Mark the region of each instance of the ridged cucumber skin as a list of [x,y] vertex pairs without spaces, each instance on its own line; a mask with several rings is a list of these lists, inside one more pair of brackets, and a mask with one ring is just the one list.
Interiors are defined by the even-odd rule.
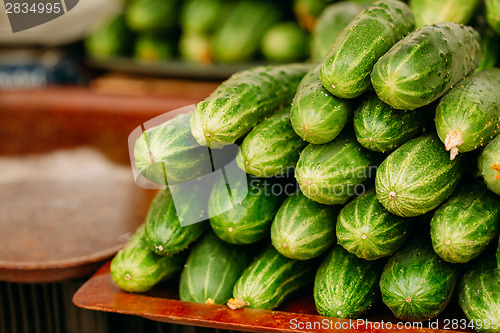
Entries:
[[238,166],[247,173],[259,177],[266,177],[279,176],[288,172],[288,170],[295,168],[300,156],[300,153],[307,144],[295,132],[290,121],[290,108],[285,108],[278,111],[270,117],[260,123],[246,136],[241,145],[236,159]]
[[348,252],[340,246],[336,246],[322,262],[316,274],[314,286],[314,297],[317,310],[320,315],[339,318],[347,318],[354,319],[365,313],[380,296],[378,288],[378,284],[383,266],[378,261],[367,261],[359,258]]
[[[169,190],[160,190],[155,197],[152,202],[147,215],[145,223],[146,241],[151,251],[161,255],[171,255],[186,249],[192,243],[198,239],[205,231],[208,227],[207,221],[203,221],[185,226],[181,226],[180,220],[183,218],[181,214],[193,214],[193,207],[187,202],[182,203],[191,211],[183,212],[178,214],[171,194]],[[197,204],[196,195],[191,198],[193,204]]]
[[436,211],[431,221],[431,235],[434,251],[444,260],[453,263],[465,263],[479,256],[494,241],[496,241],[500,232],[500,199],[480,184],[472,184],[461,189]]
[[415,17],[416,28],[420,28],[425,26],[443,22],[452,22],[464,24],[467,24],[476,12],[481,2],[480,0],[446,0],[442,1],[422,0],[411,0],[410,5]]
[[446,149],[451,152],[451,157],[454,158],[458,153],[469,152],[487,144],[494,138],[499,131],[500,119],[500,69],[496,68],[491,68],[473,74],[461,81],[446,93],[441,99],[436,109],[436,113],[435,120],[437,132]]
[[493,30],[498,34],[500,34],[500,2],[497,0],[487,0],[485,1],[486,7],[485,5],[486,11],[486,18],[488,23]]
[[[233,207],[232,203],[228,195],[226,183],[222,180],[216,183],[210,195],[208,207],[208,211],[212,228],[216,235],[223,240],[232,244],[249,244],[254,243],[267,236],[269,232],[272,221],[282,202],[282,198],[272,194],[270,183],[257,178],[249,177],[247,182],[242,179],[240,179],[231,185],[231,193],[233,198],[240,196],[248,185],[248,193],[244,199]],[[224,212],[225,208],[233,208]]]
[[360,105],[354,114],[354,129],[358,142],[365,148],[373,151],[387,153],[394,150],[409,140],[423,134],[426,118],[426,113],[420,110],[406,111],[396,110],[379,99],[376,94],[370,93],[363,97]]
[[384,102],[396,109],[411,110],[425,106],[437,99],[476,68],[480,61],[482,52],[478,34],[473,28],[455,23],[447,22],[424,27],[413,32],[398,42],[375,63],[371,75],[371,82],[379,98]]
[[442,312],[448,304],[459,278],[458,267],[444,261],[435,253],[430,245],[422,242],[415,242],[407,246],[393,255],[384,267],[380,281],[380,288],[383,301],[398,319],[408,321],[423,321],[433,318]]
[[272,244],[279,253],[288,258],[298,260],[305,260],[317,257],[329,249],[336,242],[335,231],[335,222],[339,210],[335,207],[320,204],[311,200],[298,191],[286,199],[275,216],[271,228],[271,238]]
[[306,64],[289,64],[273,66],[263,66],[241,71],[233,75],[219,86],[208,98],[197,104],[195,111],[191,119],[191,132],[199,144],[213,148],[220,148],[232,143],[249,132],[256,125],[277,110],[290,105],[301,79],[312,66]]
[[245,247],[232,245],[222,241],[214,233],[209,232],[193,247],[185,264],[180,278],[179,291],[180,300],[185,301],[201,303],[206,303],[208,299],[213,300],[215,304],[225,304],[232,295],[233,286],[250,262],[250,256],[246,253],[247,249]]
[[319,17],[312,33],[312,42],[311,51],[313,61],[321,61],[328,53],[331,50],[337,39],[347,25],[364,9],[363,5],[349,1],[341,1],[325,8]]
[[343,31],[326,57],[321,68],[320,79],[326,89],[336,96],[342,98],[355,98],[371,88],[370,81],[370,74],[377,60],[385,53],[399,40],[414,29],[414,19],[411,10],[405,3],[395,0],[382,0],[371,5],[357,16]]
[[337,136],[352,117],[353,105],[349,100],[342,100],[330,94],[323,86],[319,78],[320,65],[309,71],[302,80],[297,88],[297,92],[293,100],[291,110],[291,122],[294,130],[301,138],[310,143],[317,144],[323,144],[332,141]]
[[233,290],[233,297],[250,303],[249,307],[254,308],[270,310],[275,308],[279,305],[292,293],[309,285],[313,285],[314,277],[317,266],[314,262],[308,261],[293,260],[285,257],[279,253],[270,245],[265,251],[255,258],[243,273],[236,283]]
[[380,159],[378,155],[363,148],[356,140],[353,135],[345,134],[341,135],[331,142],[321,145],[317,145],[309,144],[302,152],[295,173],[295,177],[303,194],[314,201],[327,205],[342,204],[355,195],[355,194],[364,192],[365,188],[364,182],[373,174],[378,164]]
[[449,156],[436,135],[432,134],[427,134],[418,138],[413,139],[404,144],[393,152],[383,161],[378,169],[375,180],[377,199],[390,213],[405,217],[410,217],[422,215],[436,208],[452,194],[463,175],[465,164],[463,156],[459,156],[454,160],[450,160]]
[[136,140],[134,148],[134,156],[135,164],[137,168],[145,178],[157,184],[163,185],[170,184],[170,185],[191,180],[212,172],[209,153],[207,148],[199,145],[191,134],[190,121],[191,114],[182,114],[160,125],[148,129]]
[[[475,324],[474,329],[479,332],[487,332],[496,333],[500,332],[500,271],[497,269],[494,256],[487,256],[483,257],[472,267],[465,273],[461,280],[458,288],[459,304],[469,321]],[[487,324],[489,320],[490,325]],[[489,328],[484,327],[489,326]]]
[[186,259],[186,253],[181,253],[170,256],[160,256],[149,250],[145,241],[145,229],[142,225],[132,237],[123,249],[118,252],[111,262],[110,268],[111,276],[116,285],[121,289],[128,292],[136,292],[138,293],[147,291],[160,281],[173,277],[182,270],[184,264]]
[[354,199],[343,208],[338,216],[336,227],[336,233],[339,245],[351,253],[362,259],[369,260],[375,260],[392,255],[395,252],[401,247],[408,237],[409,227],[409,220],[389,213],[378,201],[374,191],[370,191]]
[[489,143],[483,150],[479,158],[479,169],[484,180],[487,186],[490,190],[500,196],[500,135],[499,135]]

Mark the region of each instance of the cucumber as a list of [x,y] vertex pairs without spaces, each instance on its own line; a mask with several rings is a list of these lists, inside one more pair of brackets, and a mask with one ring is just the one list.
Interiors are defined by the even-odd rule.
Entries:
[[422,0],[410,0],[410,6],[414,14],[415,18],[416,27],[419,28],[437,23],[446,22],[451,22],[467,24],[476,12],[481,2],[480,0],[446,0],[442,1]]
[[420,110],[406,111],[395,110],[387,104],[379,100],[375,93],[370,93],[363,97],[359,106],[354,115],[354,127],[357,140],[363,147],[374,151],[386,153],[394,150],[409,140],[423,134],[426,118],[426,113]]
[[330,0],[293,0],[293,9],[298,22],[305,30],[312,31],[315,27],[316,23],[319,16],[327,5]]
[[397,43],[377,61],[371,74],[371,81],[378,96],[381,100],[396,109],[412,110],[429,104],[438,98],[477,67],[481,58],[481,48],[478,34],[473,28],[455,23],[439,23],[434,25],[424,27],[413,32]]
[[279,253],[288,258],[299,260],[305,260],[315,258],[322,254],[334,244],[336,239],[335,234],[335,222],[339,210],[333,207],[322,205],[310,200],[299,191],[286,199],[279,209],[273,221],[271,228],[271,236],[272,244]]
[[131,30],[127,27],[124,15],[120,14],[114,16],[100,26],[89,35],[85,40],[85,46],[86,50],[91,56],[99,58],[114,57],[128,55],[133,48],[134,35]]
[[232,309],[236,309],[244,306],[248,306],[254,308],[270,310],[275,308],[279,305],[292,293],[307,286],[312,284],[314,280],[314,276],[317,266],[314,262],[294,260],[285,257],[276,251],[272,246],[268,246],[263,253],[256,257],[253,261],[246,269],[236,283],[233,290],[234,299],[228,300],[228,306]]
[[496,254],[497,266],[500,271],[500,237],[499,240]]
[[190,125],[190,120],[191,114],[182,114],[159,125],[148,129],[135,141],[134,152],[135,166],[146,179],[157,184],[165,185],[169,184],[171,185],[188,181],[212,172],[209,152],[207,148],[199,145],[191,134]]
[[492,191],[498,195],[500,195],[500,134],[488,144],[483,150],[479,158],[479,169],[488,188]]
[[249,132],[257,124],[278,109],[290,105],[299,82],[309,69],[311,65],[303,64],[290,64],[275,66],[263,66],[241,71],[233,75],[219,86],[208,98],[197,104],[195,112],[191,119],[191,130],[198,143],[213,148],[219,148],[232,143]]
[[250,256],[246,253],[247,249],[243,247],[231,245],[221,241],[214,233],[210,232],[203,237],[201,241],[194,246],[190,253],[180,277],[179,292],[180,300],[185,301],[203,303],[225,304],[231,298],[234,284],[241,275],[250,262]]
[[321,68],[320,79],[326,89],[336,96],[342,98],[355,98],[370,89],[370,74],[376,61],[385,53],[399,40],[414,29],[414,20],[413,15],[409,7],[401,1],[393,0],[382,0],[371,5],[357,16],[343,31],[326,57]]
[[409,321],[422,321],[430,319],[438,315],[445,309],[449,302],[459,277],[457,266],[443,261],[433,250],[428,242],[417,241],[407,246],[392,256],[384,267],[380,281],[380,288],[383,301],[398,319]]
[[211,49],[210,40],[208,36],[202,34],[192,33],[183,33],[180,38],[179,45],[179,51],[182,59],[187,61],[202,64],[208,64],[213,62],[213,57]]
[[258,177],[265,177],[278,176],[286,173],[291,169],[295,168],[300,156],[300,153],[307,144],[295,132],[290,121],[290,108],[285,108],[278,111],[270,117],[260,123],[246,136],[241,145],[237,157],[237,163],[240,168],[248,173]]
[[183,1],[180,16],[180,23],[183,33],[191,35],[203,35],[212,33],[214,29],[224,17],[221,17],[221,13],[225,12],[225,0],[186,0],[188,1]]
[[496,0],[487,0],[485,1],[486,7],[485,5],[486,11],[486,17],[487,21],[490,26],[496,33],[500,35],[500,1]]
[[342,2],[335,3],[326,7],[319,17],[312,33],[311,48],[311,52],[313,61],[321,61],[328,53],[331,50],[337,39],[344,29],[364,8],[364,6],[360,4],[348,1],[340,1]]
[[436,208],[451,195],[463,175],[465,161],[460,157],[452,161],[441,144],[438,137],[432,134],[427,134],[421,137],[408,141],[388,156],[381,164],[377,172],[375,181],[377,198],[382,205],[392,214],[409,217],[422,215]]
[[152,202],[147,215],[145,224],[146,234],[146,240],[150,250],[160,255],[171,255],[186,249],[189,245],[200,237],[204,233],[208,226],[206,221],[183,226],[181,221],[185,220],[190,220],[193,215],[201,215],[206,206],[197,206],[203,199],[198,194],[203,193],[194,187],[185,200],[174,201],[178,203],[182,201],[182,211],[177,212],[170,190],[160,190],[155,197]]
[[465,273],[458,287],[459,303],[469,321],[474,325],[474,329],[479,332],[493,332],[498,333],[500,329],[500,271],[498,270],[493,256],[486,256],[481,259]]
[[320,315],[339,318],[347,318],[354,319],[366,312],[379,297],[378,284],[380,278],[382,267],[379,262],[375,261],[370,262],[358,258],[354,255],[349,253],[340,246],[336,246],[322,262],[316,274],[314,286],[314,297],[317,310]]
[[128,292],[136,292],[138,293],[147,291],[159,282],[173,277],[182,270],[186,257],[186,253],[181,253],[170,256],[160,256],[149,250],[145,241],[145,227],[141,226],[123,249],[118,252],[111,262],[110,268],[111,276],[116,285],[121,289]]
[[144,61],[160,61],[169,60],[173,58],[175,54],[176,50],[176,46],[174,41],[168,38],[167,38],[153,34],[144,34],[146,35],[139,36],[135,44],[134,51],[134,57],[139,60]]
[[323,86],[319,78],[320,65],[309,71],[304,77],[297,88],[297,92],[293,100],[291,110],[291,120],[293,128],[298,135],[309,143],[318,144],[322,144],[332,141],[342,130],[348,121],[351,119],[353,108],[352,102],[340,99],[330,94]]
[[306,147],[301,154],[296,170],[295,177],[304,195],[317,202],[328,205],[345,203],[348,199],[356,194],[365,193],[365,186],[363,183],[375,173],[379,160],[379,156],[362,148],[352,135],[341,135],[331,142],[323,145],[315,145],[311,144]]
[[480,32],[481,37],[482,57],[480,62],[478,66],[475,71],[476,72],[495,67],[498,63],[497,55],[500,54],[500,43],[499,39],[491,29],[487,28],[483,28]]
[[133,30],[137,32],[143,33],[167,31],[175,27],[178,23],[179,1],[172,0],[168,1],[162,0],[141,0],[139,1],[132,1],[126,11],[126,15],[127,25]]
[[447,151],[450,151],[450,158],[454,159],[458,154],[474,150],[489,143],[499,131],[500,119],[500,69],[496,68],[491,68],[471,75],[459,83],[447,92],[440,101],[437,107],[435,120],[437,132]]
[[351,253],[362,259],[369,260],[374,260],[389,256],[399,249],[408,237],[409,227],[409,220],[398,216],[390,214],[378,201],[374,191],[368,191],[368,192],[354,199],[343,208],[338,216],[336,230],[338,244]]
[[433,246],[436,253],[444,260],[453,263],[465,263],[479,256],[493,241],[497,239],[500,232],[500,199],[490,192],[480,184],[473,184],[463,188],[455,194],[442,206],[437,210],[432,219],[431,224],[431,234]]
[[[208,206],[208,211],[212,228],[216,235],[223,240],[232,244],[247,244],[254,243],[268,235],[272,221],[282,202],[282,196],[272,195],[272,184],[268,181],[249,176],[247,184],[247,179],[241,178],[236,181],[229,181],[231,198],[228,194],[228,190],[226,183],[223,179],[216,183],[210,195]],[[238,204],[236,198],[245,198]]]
[[301,61],[307,58],[309,54],[310,48],[309,35],[295,22],[284,22],[276,25],[268,30],[263,37],[261,44],[261,50],[264,57],[272,62],[283,62],[281,63]]

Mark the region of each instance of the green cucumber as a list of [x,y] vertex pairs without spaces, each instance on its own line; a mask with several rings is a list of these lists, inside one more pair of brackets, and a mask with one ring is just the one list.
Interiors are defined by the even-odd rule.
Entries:
[[492,68],[479,72],[475,73],[461,81],[444,95],[437,106],[435,120],[437,132],[441,140],[445,145],[446,150],[450,151],[450,158],[454,159],[460,151],[461,153],[474,150],[489,143],[499,131],[500,119],[500,69],[496,68]]
[[91,56],[100,58],[124,56],[129,54],[133,47],[134,35],[127,25],[123,14],[119,14],[112,17],[94,30],[85,40],[85,46],[86,50]]
[[500,199],[490,192],[484,187],[477,184],[474,184],[463,188],[455,194],[442,206],[437,210],[432,219],[431,224],[431,236],[434,249],[439,256],[446,261],[453,263],[465,263],[479,256],[493,241],[497,239],[500,232]]
[[204,193],[193,188],[189,193],[191,195],[184,194],[187,199],[175,202],[182,202],[182,211],[177,211],[171,192],[168,190],[160,190],[155,197],[152,202],[146,218],[145,226],[146,232],[146,240],[148,245],[151,250],[160,255],[170,255],[184,250],[204,233],[208,226],[206,221],[183,226],[182,220],[191,220],[190,217],[202,214],[205,207],[196,207],[202,199],[197,194]]
[[295,22],[285,22],[276,25],[268,30],[263,37],[261,44],[261,50],[264,57],[273,62],[281,62],[283,63],[301,61],[308,58],[310,46],[308,34]]
[[275,308],[279,305],[292,293],[307,286],[312,284],[314,280],[314,276],[317,266],[314,262],[294,260],[285,257],[276,251],[273,246],[268,246],[266,250],[254,259],[250,265],[243,273],[234,286],[233,293],[234,299],[228,300],[228,306],[232,309],[236,309],[244,306],[248,306],[254,308],[270,310]]
[[225,304],[231,298],[234,284],[241,275],[250,262],[250,256],[246,253],[247,249],[243,247],[228,244],[219,239],[214,233],[210,232],[203,237],[201,241],[194,246],[190,253],[180,277],[179,292],[180,300],[185,301],[203,303]]
[[110,268],[111,276],[116,285],[123,290],[129,292],[143,292],[147,291],[160,281],[171,278],[182,270],[186,257],[186,253],[181,253],[171,256],[160,256],[149,250],[145,240],[145,229],[142,225],[132,237],[123,249],[118,252],[111,262]]
[[440,1],[426,0],[410,0],[410,6],[414,14],[415,18],[416,27],[419,28],[437,23],[446,22],[451,22],[467,24],[476,12],[481,2],[480,0],[444,0]]
[[500,34],[500,1],[496,0],[487,0],[485,1],[486,7],[486,18],[488,23],[493,30],[498,34]]
[[169,60],[173,58],[176,52],[176,47],[175,43],[171,38],[167,38],[153,34],[144,34],[146,35],[139,36],[135,44],[134,49],[134,57],[141,61],[160,61]]
[[183,60],[196,63],[203,64],[213,63],[213,58],[211,50],[210,39],[208,36],[202,34],[192,33],[183,33],[180,38],[179,45],[179,51],[181,56]]
[[239,167],[248,173],[258,177],[265,177],[278,176],[287,173],[290,169],[295,168],[300,156],[300,153],[307,144],[295,132],[290,121],[290,108],[285,108],[278,111],[270,117],[260,123],[246,136],[241,145],[236,159]]
[[343,208],[338,216],[336,230],[338,244],[358,257],[367,260],[374,260],[389,256],[399,249],[408,237],[409,225],[409,220],[389,213],[378,201],[374,191],[370,191],[354,199]]
[[133,30],[140,33],[159,32],[167,32],[178,24],[179,1],[172,0],[168,1],[162,0],[142,0],[138,1],[132,1],[126,11],[126,15],[127,25]]
[[148,129],[135,141],[134,153],[135,165],[140,173],[148,180],[160,185],[175,184],[191,180],[212,172],[210,161],[210,157],[208,149],[199,145],[191,134],[190,125],[190,120],[191,114],[182,114],[159,125]]
[[291,110],[291,122],[296,133],[307,142],[315,144],[322,144],[332,141],[341,131],[349,120],[351,119],[353,108],[352,102],[340,99],[330,94],[323,86],[319,78],[320,65],[309,71],[302,80],[297,88],[297,92],[293,100]]
[[426,119],[426,113],[420,110],[408,111],[395,110],[387,104],[379,100],[376,94],[372,93],[363,97],[360,105],[354,114],[354,127],[357,140],[364,147],[373,151],[382,152],[391,152],[409,140],[422,134]]
[[311,144],[306,147],[301,154],[295,173],[295,177],[304,195],[317,202],[328,205],[345,203],[352,196],[365,192],[365,185],[362,183],[374,174],[379,161],[379,157],[376,153],[365,150],[356,140],[352,135],[341,135],[333,141],[322,145],[315,145]]
[[340,1],[342,2],[335,3],[325,8],[319,17],[312,33],[312,44],[311,48],[312,58],[315,61],[323,60],[334,45],[337,39],[344,29],[364,8],[364,6],[360,4],[348,1]]
[[409,217],[422,215],[436,208],[451,195],[463,175],[465,160],[460,156],[452,162],[436,135],[428,134],[409,141],[397,149],[384,160],[378,169],[375,180],[377,199],[390,213]]
[[212,33],[214,29],[222,18],[225,18],[220,14],[225,12],[226,1],[222,0],[186,0],[188,1],[183,1],[180,16],[180,22],[183,33],[191,35],[195,34],[198,35],[203,35]]
[[499,240],[496,254],[497,266],[500,271],[500,238],[499,236]]
[[357,16],[344,30],[325,59],[321,68],[320,79],[326,89],[336,96],[342,98],[355,98],[371,88],[370,81],[370,74],[377,60],[385,53],[399,40],[414,29],[414,19],[411,10],[405,3],[395,0],[382,0],[371,5]]
[[249,132],[254,126],[280,108],[290,105],[299,83],[311,66],[306,64],[289,64],[287,65],[257,67],[239,72],[233,75],[219,86],[208,98],[197,104],[195,112],[191,119],[191,131],[199,144],[213,148],[220,148],[232,143]]
[[412,110],[429,104],[438,98],[477,67],[481,58],[481,47],[478,34],[473,28],[455,23],[439,23],[434,25],[424,27],[413,32],[397,43],[377,61],[371,74],[371,81],[378,96],[381,100],[396,109]]
[[[281,204],[282,200],[281,196],[272,195],[272,184],[264,180],[249,176],[248,179],[244,178],[240,178],[235,181],[229,180],[231,197],[228,194],[228,189],[226,183],[223,179],[216,183],[210,195],[208,206],[208,211],[212,228],[218,237],[227,242],[233,244],[247,244],[254,243],[267,236],[269,232],[272,221]],[[244,198],[242,201],[235,198]]]
[[430,319],[438,315],[445,309],[449,302],[459,277],[457,266],[453,265],[442,260],[433,250],[429,243],[414,242],[398,252],[391,257],[384,268],[380,281],[380,288],[383,301],[398,319],[409,321],[422,321]]
[[500,332],[500,271],[497,269],[494,256],[485,256],[465,273],[458,287],[459,303],[469,321],[474,325],[474,329],[479,332],[489,332],[496,333]]
[[309,31],[313,30],[316,24],[317,20],[319,16],[327,5],[329,0],[293,0],[293,10],[298,21],[301,26],[305,29]]
[[271,237],[272,243],[276,250],[284,256],[292,259],[301,260],[305,260],[314,258],[322,254],[335,243],[335,223],[338,210],[330,206],[322,205],[311,200],[298,191],[286,199],[275,216],[271,228]]
[[480,31],[481,39],[482,55],[481,60],[478,66],[475,71],[476,72],[495,67],[499,63],[498,54],[500,54],[500,43],[499,39],[493,31],[487,27],[484,28]]
[[479,158],[479,169],[488,188],[492,191],[498,195],[500,195],[500,135],[499,135],[489,143],[483,150]]
[[354,319],[366,312],[379,297],[378,284],[380,278],[382,267],[378,261],[365,261],[348,252],[340,246],[336,246],[322,262],[316,274],[314,286],[314,297],[317,310],[320,315],[339,318],[349,318]]

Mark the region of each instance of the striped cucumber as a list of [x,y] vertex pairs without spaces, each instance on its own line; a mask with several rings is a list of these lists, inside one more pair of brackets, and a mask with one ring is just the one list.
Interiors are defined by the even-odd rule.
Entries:
[[370,191],[354,199],[343,208],[338,216],[336,230],[338,244],[358,257],[367,260],[374,260],[389,256],[398,250],[408,237],[409,225],[409,220],[389,213],[378,201],[374,191]]
[[303,139],[310,143],[317,144],[322,144],[332,141],[341,131],[349,120],[351,119],[353,106],[351,101],[340,99],[330,94],[323,86],[319,78],[320,65],[309,71],[300,83],[292,103],[291,112],[291,122],[296,133]]
[[283,256],[275,250],[273,246],[268,246],[264,252],[255,258],[250,265],[243,273],[234,286],[233,293],[234,298],[228,301],[228,306],[232,309],[237,309],[247,305],[252,308],[265,309],[269,310],[275,308],[279,305],[292,293],[307,286],[312,284],[314,280],[314,276],[317,266],[314,262],[308,261],[293,260]]
[[365,150],[356,140],[352,135],[344,134],[329,143],[321,145],[316,145],[310,144],[304,149],[298,162],[295,177],[304,195],[317,202],[328,205],[345,203],[348,199],[356,194],[364,193],[365,189],[364,182],[374,174],[379,161],[379,157],[376,153]]
[[298,191],[286,199],[278,211],[273,221],[271,228],[271,237],[272,243],[276,250],[284,256],[292,259],[305,260],[314,258],[322,254],[335,243],[335,223],[338,209],[330,206],[322,205],[311,200]]
[[457,156],[459,152],[466,152],[474,150],[489,143],[499,131],[500,119],[500,69],[496,68],[491,68],[473,74],[460,82],[443,96],[437,107],[435,120],[437,132],[441,140],[445,145],[446,150],[450,151],[450,158],[453,159]]
[[372,93],[363,97],[360,105],[354,114],[354,128],[358,142],[364,147],[371,150],[379,152],[390,152],[409,140],[422,134],[426,119],[426,112],[418,110],[408,111],[404,112],[399,110],[395,110],[387,104],[379,100],[376,94]]
[[492,191],[498,195],[500,195],[500,135],[499,135],[489,143],[483,150],[479,158],[479,169],[488,188]]
[[214,304],[225,304],[232,295],[233,287],[235,283],[249,263],[250,256],[246,253],[247,248],[228,244],[220,240],[214,233],[210,232],[203,237],[201,241],[194,246],[190,253],[180,277],[179,292],[180,299],[184,301]]
[[290,108],[285,108],[278,111],[270,117],[259,124],[246,136],[242,143],[236,160],[239,167],[247,173],[251,174],[258,177],[268,177],[286,174],[289,169],[295,168],[302,150],[307,144],[294,131],[290,119]]
[[378,284],[383,266],[378,261],[365,261],[348,252],[340,246],[336,246],[324,260],[321,264],[316,274],[314,286],[314,297],[317,310],[320,315],[341,318],[357,318],[368,310],[379,297]]
[[439,1],[427,0],[411,0],[410,5],[415,17],[416,27],[420,28],[425,26],[443,22],[451,22],[467,24],[476,12],[481,2],[480,0],[443,0]]
[[110,268],[111,276],[116,285],[125,291],[132,292],[143,292],[147,291],[160,281],[171,278],[181,271],[183,267],[186,257],[186,253],[182,253],[171,256],[160,256],[149,250],[145,241],[145,227],[141,226],[123,249],[118,252],[111,262]]
[[378,96],[381,100],[396,109],[412,110],[426,105],[437,99],[477,67],[481,58],[481,47],[478,34],[473,28],[455,23],[447,22],[424,27],[413,32],[397,43],[377,61],[371,74],[371,81]]
[[232,143],[249,132],[254,126],[280,108],[289,106],[295,94],[297,86],[302,78],[311,67],[306,64],[289,64],[276,66],[263,66],[241,71],[233,75],[219,86],[208,98],[197,104],[195,111],[191,119],[191,132],[199,144],[213,148],[219,148]]
[[460,157],[452,161],[441,144],[438,137],[432,134],[428,134],[409,141],[397,149],[384,160],[377,171],[375,183],[376,187],[377,199],[390,213],[408,217],[422,215],[437,207],[452,194],[463,174],[465,161]]
[[357,16],[343,31],[326,57],[321,68],[320,79],[326,89],[336,96],[342,98],[355,98],[371,88],[370,81],[370,74],[376,61],[385,53],[399,40],[414,29],[414,19],[411,10],[405,3],[395,0],[382,0],[371,5]]
[[485,0],[486,16],[487,21],[491,28],[498,34],[500,34],[500,1],[496,0]]

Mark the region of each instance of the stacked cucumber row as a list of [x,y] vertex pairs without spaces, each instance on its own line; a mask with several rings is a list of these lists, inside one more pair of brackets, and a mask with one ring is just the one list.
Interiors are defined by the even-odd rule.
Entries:
[[[313,293],[318,314],[340,318],[358,318],[381,300],[399,320],[424,321],[440,315],[457,294],[460,306],[477,331],[500,332],[500,134],[500,68],[480,68],[483,49],[477,29],[461,24],[473,14],[452,15],[449,5],[439,18],[448,17],[448,22],[424,22],[416,15],[421,1],[412,1],[412,8],[397,0],[381,0],[370,5],[349,22],[320,63],[258,67],[235,74],[198,105],[193,114],[182,115],[144,132],[135,145],[135,164],[147,180],[167,186],[155,197],[144,225],[111,264],[113,279],[123,290],[141,292],[180,271],[180,300],[228,305],[232,310],[244,307],[274,309],[299,288]],[[235,161],[217,167],[217,160],[233,148]],[[215,179],[198,188],[193,184],[209,177]],[[191,184],[184,195],[177,193],[181,184]],[[185,223],[205,214],[204,222]],[[491,17],[491,4],[485,7]]]

